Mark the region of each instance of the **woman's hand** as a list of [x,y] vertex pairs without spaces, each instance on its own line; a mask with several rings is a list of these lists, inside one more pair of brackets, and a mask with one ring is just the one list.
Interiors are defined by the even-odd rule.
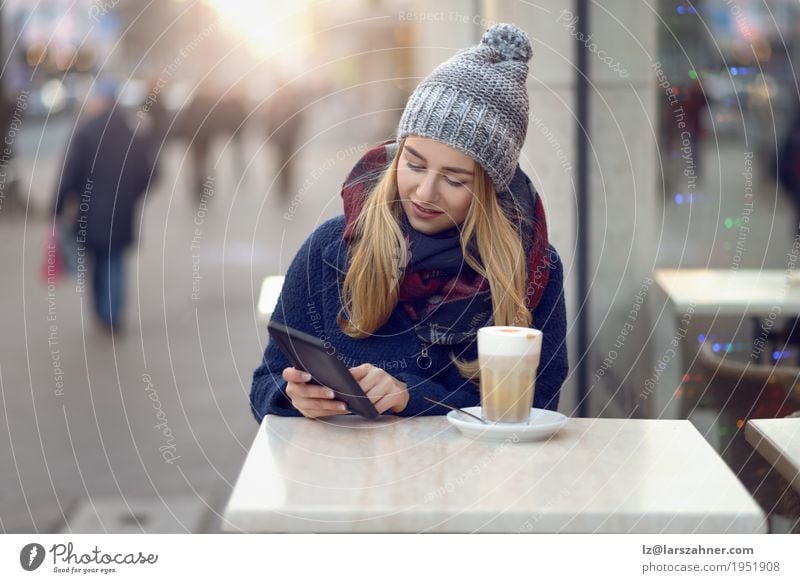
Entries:
[[401,413],[408,404],[410,396],[406,384],[396,379],[384,370],[369,363],[367,363],[349,369],[352,374],[380,414],[390,410],[395,413]]
[[345,403],[336,399],[333,391],[326,387],[310,383],[311,375],[306,372],[290,367],[284,369],[282,375],[284,380],[288,381],[286,392],[294,407],[306,417],[311,418],[316,418],[350,413]]

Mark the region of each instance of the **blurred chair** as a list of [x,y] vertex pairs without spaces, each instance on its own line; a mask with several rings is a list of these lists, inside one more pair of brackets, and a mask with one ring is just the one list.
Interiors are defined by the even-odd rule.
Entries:
[[277,304],[284,281],[284,276],[278,275],[265,277],[262,281],[257,308],[259,319],[263,322],[268,322]]
[[[782,327],[777,327],[770,331],[766,340],[768,349],[764,352],[771,354],[775,351],[785,352],[787,348],[790,355],[797,361],[797,354],[800,353],[800,318],[793,318],[784,323]],[[794,286],[798,285],[797,276],[793,274],[790,284]]]
[[784,417],[800,409],[800,367],[769,365],[738,361],[726,353],[715,353],[707,340],[700,347],[697,360],[699,370],[708,380],[706,388],[700,398],[700,403],[706,403],[713,408],[738,413],[737,419]]
[[800,497],[778,473],[771,470],[772,466],[745,441],[744,426],[749,418],[779,418],[788,416],[800,410],[800,367],[766,365],[737,361],[728,353],[714,353],[710,343],[706,342],[701,345],[697,358],[697,370],[705,379],[705,386],[695,405],[717,411],[717,426],[720,437],[719,452],[721,456],[767,513],[790,517],[794,524],[793,530],[800,530]]

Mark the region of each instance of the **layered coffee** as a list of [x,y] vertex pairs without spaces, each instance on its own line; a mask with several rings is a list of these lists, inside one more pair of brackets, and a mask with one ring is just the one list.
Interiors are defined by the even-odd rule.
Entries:
[[478,350],[482,414],[484,418],[490,421],[506,423],[525,423],[529,421],[535,390],[536,372],[539,364],[542,339],[542,332],[531,328],[504,326],[482,327],[478,333]]

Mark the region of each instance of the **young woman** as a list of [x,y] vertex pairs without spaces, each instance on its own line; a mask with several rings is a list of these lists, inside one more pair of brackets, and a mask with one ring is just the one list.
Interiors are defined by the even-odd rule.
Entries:
[[[487,325],[515,325],[540,328],[544,335],[533,406],[554,410],[568,369],[562,263],[549,242],[542,201],[517,163],[528,125],[528,100],[525,84],[532,50],[526,34],[514,25],[498,24],[487,30],[478,46],[462,51],[433,71],[412,93],[400,122],[397,139],[372,148],[354,167],[342,188],[344,214],[321,225],[305,242],[289,268],[273,319],[320,338],[348,367],[379,412],[406,416],[444,414],[449,410],[425,400],[425,396],[460,407],[473,406],[480,402],[476,339],[477,329]],[[346,404],[333,398],[331,389],[310,383],[309,375],[291,367],[276,345],[269,343],[252,383],[251,406],[257,421],[267,414],[319,417],[347,413]]]

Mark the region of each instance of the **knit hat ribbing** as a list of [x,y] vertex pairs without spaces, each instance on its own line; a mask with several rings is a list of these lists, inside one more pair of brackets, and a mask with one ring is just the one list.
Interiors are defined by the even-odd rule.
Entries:
[[529,107],[526,85],[528,62],[532,55],[531,44],[525,32],[512,24],[497,24],[488,29],[484,34],[479,45],[461,51],[440,65],[417,86],[408,101],[398,128],[398,141],[410,135],[430,138],[466,153],[481,165],[492,179],[498,192],[507,189],[513,177],[527,132]]

